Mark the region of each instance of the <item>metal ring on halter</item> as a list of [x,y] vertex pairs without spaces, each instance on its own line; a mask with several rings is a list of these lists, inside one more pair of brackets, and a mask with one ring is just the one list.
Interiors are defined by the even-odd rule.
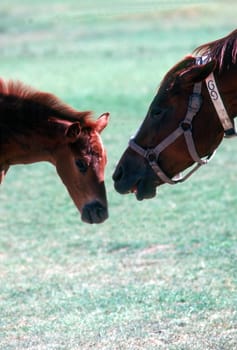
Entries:
[[190,130],[191,132],[192,128],[192,124],[184,120],[178,125],[182,128],[182,129],[184,132]]

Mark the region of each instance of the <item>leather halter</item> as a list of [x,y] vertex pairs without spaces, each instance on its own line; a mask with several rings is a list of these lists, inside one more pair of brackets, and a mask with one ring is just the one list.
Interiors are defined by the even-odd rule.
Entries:
[[[177,129],[175,130],[155,147],[146,149],[140,146],[131,138],[129,142],[129,147],[146,159],[156,174],[164,183],[175,184],[183,182],[187,179],[201,166],[207,164],[214,154],[215,151],[211,153],[204,159],[200,158],[197,152],[193,138],[192,131],[192,123],[193,119],[200,109],[202,102],[201,90],[202,82],[194,84],[193,92],[190,96],[186,115],[183,121],[179,125]],[[187,174],[183,176],[179,174],[171,178],[167,176],[158,163],[160,153],[182,135],[184,136],[189,153],[191,157],[196,164]],[[219,111],[220,109],[214,104],[218,115],[224,129],[226,137],[236,135],[233,124],[230,119],[226,111],[224,113]],[[224,105],[218,91],[213,74],[211,74],[206,80],[207,87],[213,102],[214,102],[211,92],[214,91],[218,94],[218,100],[221,101],[220,106],[224,108]],[[196,57],[196,63],[201,64],[205,62],[206,58]],[[212,83],[210,84],[210,78]]]

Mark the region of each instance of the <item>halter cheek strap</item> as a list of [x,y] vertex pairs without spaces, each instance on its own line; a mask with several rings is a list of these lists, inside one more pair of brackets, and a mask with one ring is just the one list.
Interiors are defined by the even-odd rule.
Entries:
[[237,136],[234,126],[234,122],[230,119],[223,102],[218,90],[214,75],[212,72],[205,80],[208,91],[220,121],[223,127],[225,133],[225,137],[230,137]]
[[[205,80],[206,85],[212,102],[217,114],[220,121],[224,130],[224,136],[227,138],[234,137],[232,136],[237,136],[235,129],[234,121],[230,119],[230,118],[227,112],[222,99],[219,92],[213,72],[209,74],[209,75]],[[196,57],[196,62],[198,65],[208,63],[209,61],[209,57],[207,56],[199,56],[201,57]]]

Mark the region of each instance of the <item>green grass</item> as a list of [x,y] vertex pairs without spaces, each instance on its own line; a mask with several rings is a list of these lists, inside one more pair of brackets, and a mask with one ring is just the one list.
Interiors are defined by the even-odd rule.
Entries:
[[111,111],[110,125],[102,134],[109,160],[106,172],[110,217],[104,224],[92,226],[82,223],[77,211],[51,165],[45,163],[11,168],[0,190],[0,349],[65,350],[89,349],[128,350],[146,349],[173,350],[234,350],[237,345],[237,247],[236,243],[237,175],[237,140],[224,141],[212,162],[203,168],[183,185],[160,187],[156,198],[138,203],[133,195],[121,196],[114,191],[111,175],[131,135],[135,133],[145,114],[160,81],[169,68],[198,45],[225,35],[236,27],[236,1],[150,1],[140,0],[112,2],[108,0],[37,2],[29,0],[2,1],[0,10],[0,61],[2,77],[18,79],[40,89],[52,92],[80,110],[93,109],[96,116],[106,111]]

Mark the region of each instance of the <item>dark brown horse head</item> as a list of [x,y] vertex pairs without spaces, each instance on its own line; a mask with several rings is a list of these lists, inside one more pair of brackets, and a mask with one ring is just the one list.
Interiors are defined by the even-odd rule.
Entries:
[[113,175],[115,189],[122,194],[134,192],[138,200],[155,197],[157,186],[166,183],[176,183],[173,178],[196,162],[202,164],[202,158],[210,156],[222,140],[224,133],[223,127],[214,108],[204,80],[212,73],[215,75],[219,90],[231,120],[235,117],[237,110],[236,93],[237,69],[236,65],[237,45],[237,30],[228,36],[215,42],[204,45],[196,50],[206,57],[199,63],[195,57],[191,56],[186,57],[168,72],[164,78],[143,122],[136,135],[132,140],[122,156]]
[[100,223],[107,219],[108,211],[104,178],[104,172],[106,164],[106,153],[100,135],[102,131],[107,125],[109,118],[109,113],[102,114],[97,120],[93,120],[90,112],[80,112],[63,103],[52,94],[36,91],[20,83],[0,81],[0,184],[10,166],[16,164],[24,164],[42,161],[48,161],[54,164],[58,173],[76,206],[81,213],[82,221],[89,223]]

